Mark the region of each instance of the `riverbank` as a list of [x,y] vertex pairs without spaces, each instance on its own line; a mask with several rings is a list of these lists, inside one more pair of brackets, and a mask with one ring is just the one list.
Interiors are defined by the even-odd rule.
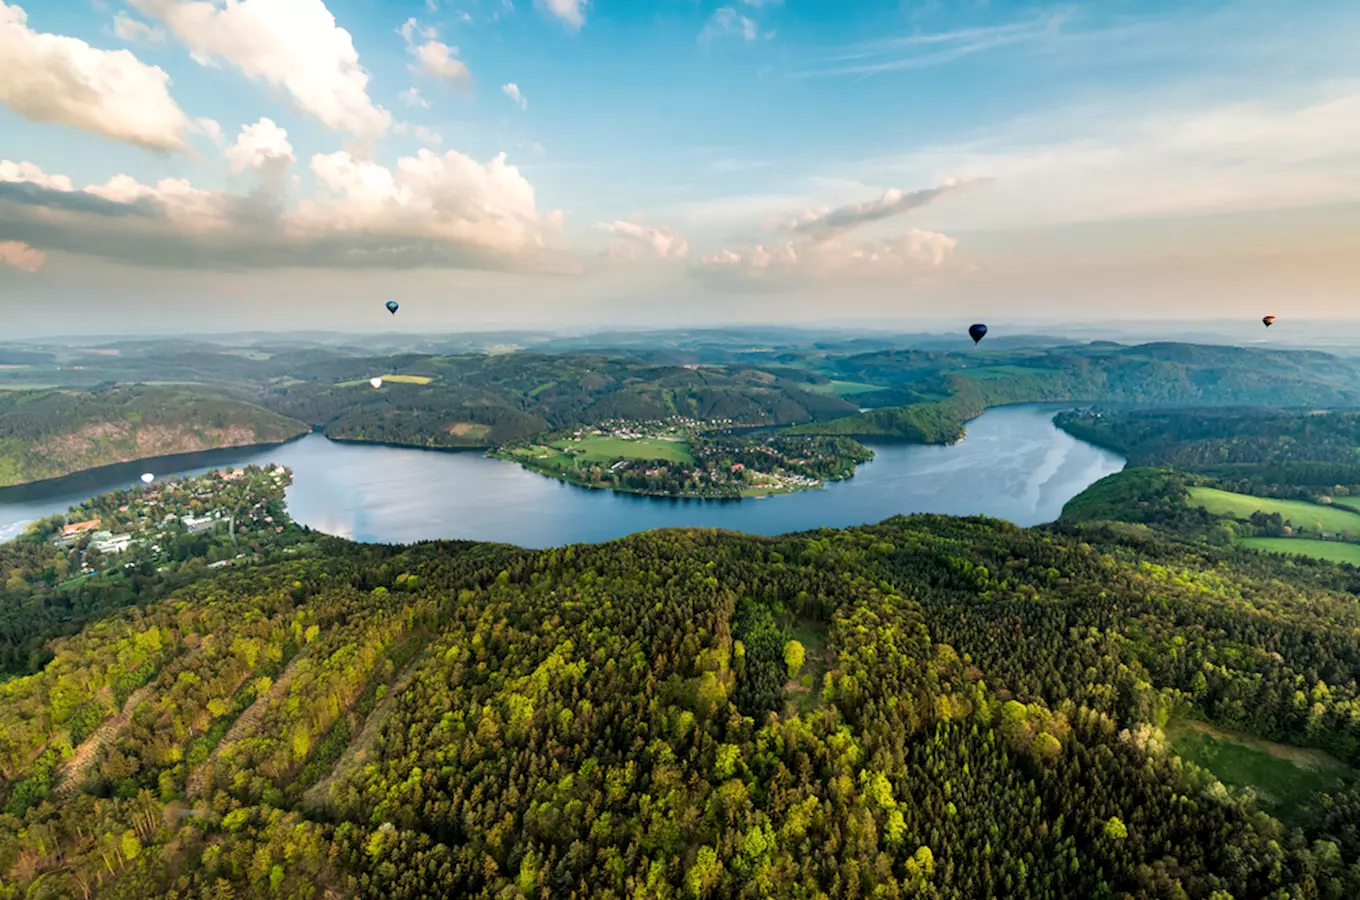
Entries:
[[[1079,441],[1053,427],[1051,407],[1011,406],[991,410],[970,424],[968,440],[948,447],[873,441],[874,459],[856,467],[854,477],[762,502],[716,502],[587,489],[478,453],[431,453],[426,450],[333,442],[318,432],[268,450],[205,454],[181,471],[157,471],[158,477],[197,473],[224,466],[280,464],[295,472],[286,502],[294,520],[315,530],[361,542],[402,543],[439,539],[488,541],[537,548],[613,540],[639,531],[679,527],[715,528],[767,535],[877,522],[896,514],[988,515],[1026,526],[1055,520],[1066,502],[1099,479],[1123,468],[1123,459]],[[84,485],[84,493],[65,481],[21,504],[0,502],[0,525],[59,514],[93,495],[132,486],[143,469],[128,466],[123,476],[103,485]]]

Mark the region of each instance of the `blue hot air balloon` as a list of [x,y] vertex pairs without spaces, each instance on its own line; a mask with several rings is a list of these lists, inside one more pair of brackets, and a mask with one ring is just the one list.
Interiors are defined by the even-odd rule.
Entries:
[[967,330],[970,336],[974,341],[975,345],[978,344],[987,333],[988,329],[986,324],[974,324]]
[[388,301],[386,304],[386,308],[390,313],[395,315],[398,310],[399,306],[398,302],[392,301]]

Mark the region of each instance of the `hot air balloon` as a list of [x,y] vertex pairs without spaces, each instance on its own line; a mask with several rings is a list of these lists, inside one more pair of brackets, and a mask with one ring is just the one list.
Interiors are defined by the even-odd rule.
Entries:
[[1276,320],[1276,316],[1272,315],[1265,315],[1262,320],[1265,326],[1268,327],[1272,325]]
[[379,377],[373,377],[370,381],[371,386],[376,389],[381,388],[383,384],[383,380]]
[[971,326],[968,330],[969,335],[974,341],[975,345],[979,343],[987,333],[988,329],[985,324],[978,323]]
[[148,484],[153,483],[155,476],[151,473],[146,473],[140,476],[142,482]]
[[399,304],[395,301],[388,301],[385,305],[387,309],[391,314],[395,315],[399,308]]

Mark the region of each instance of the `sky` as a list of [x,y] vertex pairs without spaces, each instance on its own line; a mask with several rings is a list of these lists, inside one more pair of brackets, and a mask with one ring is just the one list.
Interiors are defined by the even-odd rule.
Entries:
[[1360,310],[1360,5],[1351,0],[1006,2],[991,0],[0,0],[0,338],[60,333],[393,328],[442,331],[510,327],[1101,319],[1357,319]]

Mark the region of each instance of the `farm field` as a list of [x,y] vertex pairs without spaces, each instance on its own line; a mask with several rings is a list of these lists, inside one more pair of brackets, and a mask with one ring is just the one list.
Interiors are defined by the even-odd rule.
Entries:
[[1281,553],[1316,558],[1338,563],[1348,563],[1360,567],[1360,545],[1336,541],[1327,541],[1298,538],[1280,538],[1259,537],[1243,539],[1238,543],[1242,546],[1264,552]]
[[605,462],[619,458],[664,460],[676,462],[692,463],[693,459],[686,444],[680,441],[673,441],[650,438],[629,439],[610,437],[588,437],[577,441],[561,440],[553,441],[550,446],[563,452],[574,451],[571,455],[582,462]]
[[1344,509],[1297,501],[1255,497],[1206,487],[1192,487],[1190,491],[1190,502],[1216,515],[1230,515],[1240,519],[1249,519],[1253,512],[1260,511],[1266,514],[1278,513],[1296,529],[1313,532],[1330,531],[1352,536],[1360,536],[1360,515]]
[[832,380],[826,384],[807,385],[807,388],[817,393],[832,394],[839,396],[851,396],[875,392],[885,389],[881,386],[860,382]]
[[1293,747],[1227,731],[1197,721],[1181,720],[1170,723],[1165,730],[1170,744],[1178,755],[1207,769],[1226,784],[1239,788],[1252,788],[1256,793],[1261,806],[1287,823],[1317,792],[1334,790],[1351,780],[1352,774],[1344,764],[1323,751]]
[[[429,376],[407,375],[392,375],[384,374],[379,376],[386,383],[400,383],[424,385],[430,384],[434,379]],[[369,379],[358,379],[339,383],[337,387],[349,387],[369,384]]]

